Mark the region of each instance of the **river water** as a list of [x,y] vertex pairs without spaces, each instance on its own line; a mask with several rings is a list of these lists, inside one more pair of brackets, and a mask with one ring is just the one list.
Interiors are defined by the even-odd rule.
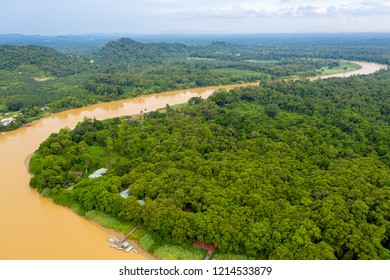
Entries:
[[0,135],[0,259],[123,259],[150,259],[154,257],[137,247],[139,253],[118,251],[109,247],[110,243],[106,241],[107,237],[115,235],[113,231],[104,228],[82,218],[66,208],[55,204],[48,199],[41,197],[39,193],[29,187],[30,175],[27,170],[28,158],[51,133],[57,132],[64,127],[74,128],[76,124],[85,117],[103,119],[126,115],[132,115],[155,110],[170,105],[183,103],[192,97],[199,96],[206,98],[219,88],[231,89],[238,86],[256,85],[256,83],[250,84],[222,86],[169,92],[137,97],[131,99],[97,104],[82,108],[62,112],[34,122],[30,127],[25,127]]
[[314,77],[309,77],[310,80],[325,79],[335,77],[344,77],[342,78],[349,77],[355,75],[367,75],[375,72],[381,69],[387,69],[387,65],[385,65],[374,63],[358,61],[350,61],[352,62],[361,65],[361,68],[353,71],[335,74],[329,75],[316,76]]
[[[74,128],[76,124],[85,117],[103,119],[126,115],[138,114],[142,111],[147,112],[170,105],[183,103],[192,97],[199,96],[206,98],[214,91],[219,88],[231,89],[238,86],[245,86],[254,84],[245,84],[174,91],[138,97],[126,100],[97,104],[82,108],[62,112],[34,122],[30,127],[25,127],[0,135],[0,259],[39,259],[55,259],[60,260],[73,259],[77,260],[82,259],[154,259],[151,255],[139,248],[137,254],[132,251],[127,253],[110,248],[106,238],[118,234],[84,219],[66,208],[55,204],[29,187],[30,175],[27,170],[28,158],[51,133],[57,132],[64,127]],[[386,66],[373,63],[359,62],[363,67],[359,70],[348,73],[338,74],[343,77],[352,75],[372,73]]]

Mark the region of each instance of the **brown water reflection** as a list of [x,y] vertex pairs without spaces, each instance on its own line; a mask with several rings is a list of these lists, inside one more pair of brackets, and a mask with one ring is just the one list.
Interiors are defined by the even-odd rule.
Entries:
[[136,254],[132,252],[126,253],[109,248],[109,244],[105,239],[113,233],[80,217],[67,209],[53,203],[48,199],[41,197],[36,191],[29,188],[30,176],[26,168],[28,158],[51,133],[57,132],[64,127],[72,128],[85,117],[103,119],[126,115],[138,114],[142,111],[150,111],[170,105],[183,103],[193,96],[207,97],[215,90],[219,88],[230,89],[241,85],[232,85],[228,86],[213,87],[190,90],[176,91],[137,97],[132,99],[92,105],[87,107],[62,112],[34,122],[31,127],[25,127],[0,135],[0,259],[152,259],[152,256],[141,250]]
[[[57,205],[39,195],[36,191],[29,188],[30,176],[26,168],[28,158],[51,133],[57,132],[64,127],[72,128],[85,117],[103,119],[126,115],[138,114],[142,111],[147,112],[164,107],[168,104],[173,105],[186,102],[190,98],[196,96],[207,97],[218,88],[232,89],[238,86],[246,86],[250,84],[240,85],[220,86],[189,90],[175,91],[137,97],[132,99],[92,105],[87,107],[62,112],[34,122],[31,127],[25,127],[0,135],[0,259],[152,259],[152,256],[141,250],[139,254],[131,252],[127,254],[110,248],[106,238],[112,235],[112,231],[105,229],[82,218],[65,208]],[[386,66],[383,65],[364,62],[357,62],[362,65],[362,69],[348,73],[336,75],[343,77],[360,74],[370,74]]]

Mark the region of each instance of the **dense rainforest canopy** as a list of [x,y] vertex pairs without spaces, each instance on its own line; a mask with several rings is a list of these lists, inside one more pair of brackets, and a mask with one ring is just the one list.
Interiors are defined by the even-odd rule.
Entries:
[[[86,119],[73,130],[65,129],[50,136],[33,156],[29,168],[34,175],[30,184],[44,194],[52,197],[65,196],[87,211],[96,210],[125,221],[139,222],[167,243],[186,244],[197,240],[215,244],[219,251],[259,259],[390,259],[390,71],[382,71],[369,76],[310,81],[263,81],[258,87],[240,88],[228,92],[223,90],[217,91],[209,99],[192,98],[186,106],[175,109],[168,106],[162,111],[148,113],[136,118],[127,117],[101,121]],[[100,167],[108,168],[108,173],[100,178],[89,179],[88,175]],[[118,194],[127,188],[132,196],[125,199]],[[141,205],[137,200],[145,200],[145,206]]]
[[[0,41],[8,45],[0,45],[0,114],[16,115],[15,121],[7,126],[0,126],[0,131],[11,130],[42,116],[49,112],[54,112],[99,102],[128,98],[144,94],[173,90],[206,86],[269,80],[283,78],[315,76],[333,69],[344,71],[354,69],[355,65],[342,65],[339,60],[344,59],[362,60],[389,63],[390,38],[382,34],[376,37],[351,35],[344,37],[299,36],[293,37],[263,36],[238,39],[226,38],[227,42],[209,38],[172,38],[166,42],[145,41],[141,42],[125,38],[110,42],[112,37],[67,36],[52,38],[33,36],[6,36],[0,36]],[[45,46],[32,45],[40,44]]]

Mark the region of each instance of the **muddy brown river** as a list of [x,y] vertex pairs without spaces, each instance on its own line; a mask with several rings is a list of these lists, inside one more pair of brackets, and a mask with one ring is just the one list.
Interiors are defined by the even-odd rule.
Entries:
[[[0,135],[0,259],[7,260],[35,259],[40,260],[50,259],[63,260],[72,259],[76,260],[89,259],[93,260],[102,259],[153,259],[153,256],[138,247],[138,255],[132,251],[127,253],[110,248],[110,243],[106,242],[107,237],[119,234],[88,221],[62,206],[54,204],[51,200],[41,197],[39,193],[29,187],[30,175],[27,170],[28,158],[51,133],[57,132],[64,127],[74,128],[76,124],[85,117],[103,119],[126,115],[138,114],[142,111],[147,112],[170,105],[184,103],[190,98],[196,96],[207,97],[218,88],[228,89],[249,84],[174,91],[138,97],[126,100],[97,104],[82,108],[62,112],[34,122],[30,127],[25,127]],[[362,69],[348,73],[351,75],[372,73],[386,66],[373,63],[357,62],[362,65]]]
[[168,92],[138,97],[126,100],[97,104],[82,108],[62,112],[34,122],[30,127],[25,127],[0,135],[0,259],[121,259],[150,259],[154,257],[138,247],[138,255],[132,251],[127,253],[110,248],[110,243],[106,242],[107,237],[119,234],[82,218],[66,208],[55,204],[49,199],[41,197],[39,193],[29,187],[30,175],[27,170],[28,158],[51,133],[57,132],[64,127],[74,128],[76,124],[85,117],[103,119],[126,115],[138,114],[142,111],[147,112],[170,105],[185,103],[190,97],[199,96],[206,98],[219,88],[231,89],[238,86],[253,85],[258,83],[250,84],[222,86]]

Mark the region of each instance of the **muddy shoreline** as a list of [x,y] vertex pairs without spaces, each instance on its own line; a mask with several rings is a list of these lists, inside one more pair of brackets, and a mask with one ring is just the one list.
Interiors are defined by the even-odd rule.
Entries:
[[[28,171],[28,162],[32,154],[49,135],[65,127],[74,128],[84,117],[102,119],[117,117],[125,115],[135,115],[142,111],[150,112],[166,106],[184,103],[191,97],[199,97],[206,98],[219,88],[231,89],[235,87],[257,85],[253,83],[173,91],[136,97],[131,99],[95,104],[87,107],[74,109],[54,114],[35,121],[28,127],[23,127],[0,135],[0,176],[2,180],[0,184],[0,223],[5,227],[0,233],[0,259],[27,259],[42,260],[46,259],[65,260],[110,259],[114,260],[125,259],[155,259],[155,257],[138,247],[139,254],[131,253],[124,253],[111,248],[106,240],[111,235],[120,237],[122,234],[85,219],[67,208],[53,203],[50,199],[42,197],[37,191],[30,188],[29,183],[31,176]],[[387,66],[374,63],[365,63],[361,67],[369,72],[360,72],[364,75],[375,72]],[[343,74],[356,75],[355,71]]]

